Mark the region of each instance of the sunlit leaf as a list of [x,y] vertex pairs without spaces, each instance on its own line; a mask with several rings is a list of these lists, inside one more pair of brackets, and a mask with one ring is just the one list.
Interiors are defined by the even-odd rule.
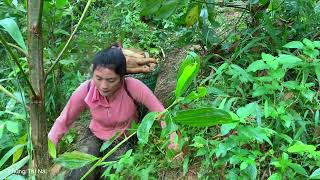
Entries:
[[275,173],[271,175],[268,179],[269,180],[282,180],[283,179],[281,175],[282,174],[277,173]]
[[[11,163],[14,163],[19,160],[23,152],[24,147],[22,147],[18,149],[13,155],[13,162]],[[26,143],[27,139],[27,134],[24,135],[19,138],[17,143],[20,144],[24,145]]]
[[14,121],[6,121],[6,126],[9,131],[13,133],[18,134],[19,132],[19,123]]
[[197,3],[195,6],[190,9],[186,16],[185,22],[186,22],[187,27],[189,27],[195,24],[197,21],[199,17],[200,12],[199,10],[199,6]]
[[297,173],[301,175],[307,176],[308,174],[304,168],[300,165],[296,163],[291,163],[289,164],[290,168],[291,168]]
[[180,124],[198,127],[206,127],[213,126],[219,124],[226,124],[230,123],[237,122],[240,120],[232,117],[229,113],[223,110],[214,108],[200,108],[198,109],[191,109],[187,110],[179,111],[175,114],[177,115],[173,117],[173,121],[176,123],[180,123]]
[[67,152],[55,159],[55,162],[66,168],[71,169],[76,169],[84,166],[91,163],[96,160],[98,159],[98,158],[92,155],[77,151],[72,151],[74,152]]
[[304,46],[302,42],[298,41],[294,41],[290,42],[283,46],[283,47],[288,48],[292,48],[303,49]]
[[320,179],[320,168],[317,169],[311,174],[309,178],[312,179]]
[[259,70],[263,70],[268,69],[268,68],[267,64],[263,61],[262,60],[258,60],[256,61],[255,61],[248,66],[247,71],[249,72],[253,71],[251,72],[255,72]]
[[0,26],[2,26],[3,27],[5,31],[7,31],[10,35],[22,49],[26,52],[27,52],[27,50],[23,37],[19,28],[17,24],[13,18],[7,18],[0,20]]
[[155,112],[150,112],[143,118],[141,123],[139,127],[138,128],[137,132],[137,136],[139,140],[140,143],[145,144],[148,142],[148,138],[150,133],[150,129],[152,126],[155,120],[157,113]]
[[179,78],[177,82],[176,90],[175,92],[176,98],[180,97],[190,84],[193,79],[194,79],[197,74],[199,70],[199,64],[197,63],[193,63],[191,64],[190,64],[184,68],[183,72]]
[[48,150],[51,157],[55,159],[57,154],[56,149],[56,147],[54,143],[49,139],[48,140]]
[[293,145],[288,148],[288,152],[292,153],[296,153],[307,152],[313,151],[317,148],[316,147],[312,145],[308,145],[303,143],[299,141],[297,142]]
[[14,173],[22,167],[28,162],[29,158],[29,156],[26,156],[26,157],[22,159],[18,162],[12,165],[1,171],[0,172],[0,177],[4,179]]
[[280,54],[278,58],[277,59],[278,62],[283,65],[284,68],[292,68],[299,65],[302,60],[299,58],[295,56],[291,55],[284,54]]
[[25,144],[20,144],[15,146],[7,152],[6,153],[1,159],[0,162],[0,169],[4,163],[16,152],[20,149],[20,148],[25,146]]

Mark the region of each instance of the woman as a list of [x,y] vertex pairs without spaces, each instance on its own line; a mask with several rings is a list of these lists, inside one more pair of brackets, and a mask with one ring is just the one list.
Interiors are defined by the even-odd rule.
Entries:
[[[126,59],[120,48],[112,46],[98,53],[94,58],[92,72],[92,79],[84,82],[75,90],[61,114],[56,120],[48,135],[49,139],[54,143],[57,144],[62,136],[66,133],[72,123],[80,114],[85,108],[89,108],[92,117],[85,140],[79,150],[97,156],[100,154],[99,150],[104,141],[108,140],[114,136],[116,132],[120,132],[120,134],[124,134],[126,130],[130,127],[132,121],[138,119],[137,107],[135,102],[141,103],[147,107],[149,111],[160,112],[164,110],[163,106],[148,87],[138,80],[130,77],[125,77],[127,72],[126,65]],[[68,172],[64,179],[79,179],[91,166],[89,166]],[[116,155],[120,155],[132,147],[129,142],[118,149]],[[91,174],[90,178],[95,179],[96,174]],[[124,137],[120,136],[117,141]]]

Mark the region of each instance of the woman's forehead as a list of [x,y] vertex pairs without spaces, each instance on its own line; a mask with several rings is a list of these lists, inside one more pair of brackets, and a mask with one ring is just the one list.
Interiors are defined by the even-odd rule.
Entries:
[[104,67],[97,67],[94,71],[94,75],[99,76],[103,78],[116,78],[120,76],[114,72],[114,70]]

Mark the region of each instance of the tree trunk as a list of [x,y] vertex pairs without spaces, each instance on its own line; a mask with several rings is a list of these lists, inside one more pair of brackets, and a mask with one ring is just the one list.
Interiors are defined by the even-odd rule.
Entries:
[[[33,149],[33,171],[36,175],[36,179],[47,179],[48,171],[47,170],[49,162],[48,152],[47,137],[47,123],[46,121],[44,91],[45,87],[44,82],[43,55],[43,47],[42,30],[41,21],[43,5],[43,0],[28,0],[28,55],[29,69],[31,81],[33,87],[36,95],[35,96],[31,95],[30,109],[31,129]],[[47,173],[43,173],[46,171]]]

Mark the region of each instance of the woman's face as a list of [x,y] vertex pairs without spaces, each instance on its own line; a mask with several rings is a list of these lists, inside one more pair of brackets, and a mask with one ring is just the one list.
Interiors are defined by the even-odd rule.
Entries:
[[114,72],[114,71],[104,67],[98,67],[94,70],[93,75],[93,79],[97,88],[101,95],[102,95],[108,98],[112,97],[116,91],[120,88],[121,84],[121,79],[119,75]]

